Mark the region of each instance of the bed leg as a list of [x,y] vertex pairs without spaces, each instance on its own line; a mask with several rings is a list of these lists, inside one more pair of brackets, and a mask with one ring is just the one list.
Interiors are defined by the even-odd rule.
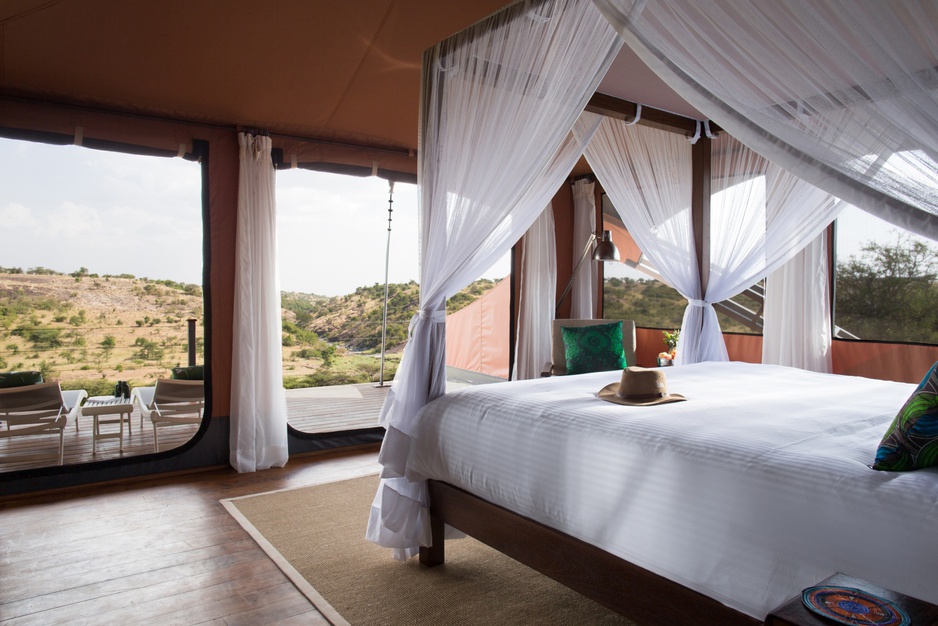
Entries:
[[419,560],[422,565],[429,567],[433,567],[444,563],[445,550],[444,541],[444,523],[436,517],[431,515],[430,520],[432,545],[429,547],[419,547]]

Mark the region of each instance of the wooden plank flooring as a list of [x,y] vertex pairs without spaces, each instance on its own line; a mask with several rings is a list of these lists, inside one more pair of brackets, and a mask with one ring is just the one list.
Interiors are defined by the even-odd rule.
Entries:
[[[316,433],[378,427],[378,417],[389,387],[370,384],[287,390],[288,423],[298,430]],[[92,454],[92,417],[81,417],[77,432],[74,421],[70,421],[65,432],[65,465],[76,464],[153,453],[153,426],[145,421],[141,427],[139,410],[135,409],[131,417],[132,434],[125,428],[122,454],[117,439],[98,440],[97,454]],[[55,464],[55,459],[25,462],[6,462],[2,460],[23,454],[57,450],[57,436],[31,436],[0,440],[0,473]],[[193,437],[199,425],[180,425],[160,429],[160,451],[180,446]],[[116,424],[103,426],[102,431],[114,432],[118,429]]]
[[378,418],[390,385],[379,386],[375,383],[362,384],[288,390],[286,391],[288,415],[288,422],[295,428],[303,432],[319,433],[364,428],[378,427]]
[[219,503],[221,499],[354,477],[378,471],[376,447],[368,449],[315,454],[291,459],[286,467],[242,475],[228,469],[76,488],[50,493],[0,499],[0,624],[225,624],[328,624]]

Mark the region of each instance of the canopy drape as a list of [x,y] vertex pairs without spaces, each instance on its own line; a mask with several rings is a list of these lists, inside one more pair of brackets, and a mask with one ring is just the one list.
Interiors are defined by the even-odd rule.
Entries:
[[729,359],[713,304],[738,294],[796,254],[834,219],[843,206],[835,198],[763,159],[725,133],[712,140],[710,267],[706,294],[702,293],[691,221],[690,144],[680,135],[605,118],[586,151],[586,156],[633,238],[664,279],[690,301],[685,311],[677,357],[678,364]]
[[640,58],[679,95],[738,140],[798,177],[893,224],[936,240],[938,234],[938,2],[862,0],[739,2],[732,0],[593,0]]
[[[598,129],[585,151],[587,161],[614,205],[628,231],[648,261],[668,284],[689,300],[701,300],[700,284],[691,219],[691,144],[681,135],[644,126],[635,126],[610,118],[602,118]],[[584,113],[585,118],[595,114]]]
[[[583,250],[596,230],[595,184],[585,179],[579,179],[573,183],[573,200],[574,218],[572,267],[575,267],[583,255]],[[577,270],[574,277],[570,293],[571,304],[570,319],[592,319],[594,315],[597,291],[598,267],[592,260],[590,252]]]
[[413,424],[420,408],[445,391],[445,302],[507,252],[535,220],[576,162],[592,132],[569,133],[621,45],[616,33],[589,0],[550,0],[539,3],[518,3],[432,47],[424,55],[418,160],[420,239],[420,310],[410,324],[410,338],[379,420],[386,430],[379,458],[383,468],[366,535],[369,540],[395,549],[395,558],[406,559],[429,542],[425,482],[407,472],[407,461]]
[[[429,49],[424,55],[419,149],[421,286],[420,311],[411,324],[411,337],[380,418],[387,431],[381,450],[382,475],[366,536],[405,559],[429,541],[425,484],[406,467],[416,413],[445,389],[445,300],[486,269],[528,229],[583,149],[637,244],[664,278],[688,298],[678,355],[679,363],[728,358],[712,303],[732,297],[784,263],[820,233],[842,207],[835,195],[918,233],[938,236],[937,113],[932,86],[938,82],[934,49],[935,7],[864,0],[859,12],[854,2],[805,3],[786,0],[770,3],[740,3],[729,0],[550,0],[538,3],[518,3]],[[713,141],[708,281],[703,292],[691,224],[690,145],[681,136],[585,114],[576,121],[620,44],[596,7],[649,66],[683,97],[726,130]]]
[[522,259],[520,265],[520,294],[517,317],[516,347],[512,380],[521,380],[537,378],[551,360],[551,329],[555,308],[557,271],[555,225],[552,207],[549,203],[522,238]]
[[288,459],[286,403],[282,375],[282,331],[276,226],[275,173],[271,157],[270,137],[239,133],[240,157],[233,326],[230,449],[230,463],[239,473],[284,466]]
[[831,350],[832,330],[827,233],[823,232],[791,259],[766,278],[763,338],[763,363],[775,364],[828,373],[832,372],[832,357]]

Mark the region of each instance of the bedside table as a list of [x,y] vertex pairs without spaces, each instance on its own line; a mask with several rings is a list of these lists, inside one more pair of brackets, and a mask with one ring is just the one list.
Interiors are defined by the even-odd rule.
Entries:
[[[938,606],[899,593],[884,589],[860,579],[854,578],[841,573],[838,573],[816,584],[849,587],[858,589],[891,601],[904,610],[910,617],[912,626],[938,626]],[[832,626],[838,624],[835,621],[818,615],[805,606],[800,594],[769,613],[764,622],[766,626]]]

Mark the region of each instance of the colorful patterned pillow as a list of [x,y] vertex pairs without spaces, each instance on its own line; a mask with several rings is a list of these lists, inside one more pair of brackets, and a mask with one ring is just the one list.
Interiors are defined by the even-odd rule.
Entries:
[[938,465],[938,363],[935,363],[914,392],[902,407],[890,426],[877,449],[873,469],[891,471],[907,471]]
[[0,373],[0,388],[11,388],[36,384],[44,382],[41,372],[37,371],[17,371],[11,372]]
[[566,368],[568,375],[600,371],[623,369],[627,366],[622,341],[622,322],[576,327],[560,327],[565,350]]

